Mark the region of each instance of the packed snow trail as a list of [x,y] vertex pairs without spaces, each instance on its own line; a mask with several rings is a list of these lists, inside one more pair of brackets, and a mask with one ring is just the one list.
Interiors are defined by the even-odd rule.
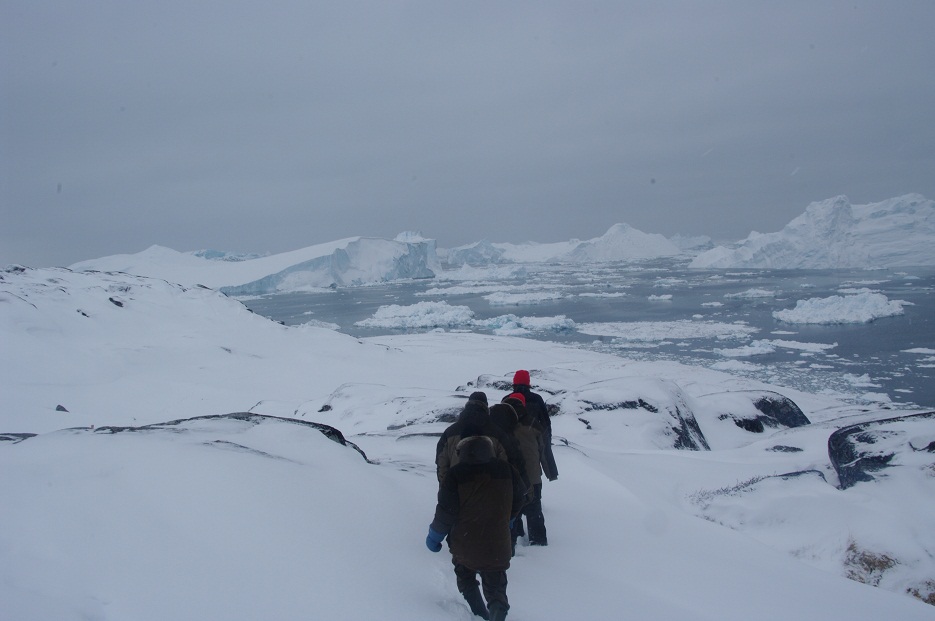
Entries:
[[[561,476],[556,482],[544,482],[543,503],[549,535],[548,547],[527,546],[521,538],[509,572],[510,619],[580,619],[615,621],[625,617],[665,621],[691,619],[718,621],[742,620],[787,621],[791,618],[851,619],[857,616],[915,619],[931,618],[931,608],[905,596],[889,593],[812,568],[783,553],[751,541],[746,535],[686,514],[676,506],[677,498],[664,489],[646,499],[633,492],[627,482],[633,470],[648,467],[657,460],[651,453],[622,451],[618,454],[556,446],[556,458],[560,460]],[[425,561],[450,578],[435,586],[438,601],[445,601],[446,591],[458,596],[447,548],[435,556],[426,551]],[[434,499],[436,482],[425,476],[425,494]],[[420,440],[427,457],[433,455],[434,443],[430,437]],[[685,452],[685,459],[711,459],[713,454]],[[458,619],[473,619],[465,605]],[[425,536],[418,528],[413,536]]]

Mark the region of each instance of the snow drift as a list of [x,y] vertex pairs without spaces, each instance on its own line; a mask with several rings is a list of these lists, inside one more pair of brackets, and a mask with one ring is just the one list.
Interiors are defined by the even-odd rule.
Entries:
[[765,234],[753,233],[745,240],[732,247],[719,246],[696,257],[689,266],[697,268],[747,268],[810,269],[898,267],[935,265],[935,202],[917,194],[909,194],[877,203],[853,206],[844,195],[810,204],[802,215],[795,218],[779,232]]

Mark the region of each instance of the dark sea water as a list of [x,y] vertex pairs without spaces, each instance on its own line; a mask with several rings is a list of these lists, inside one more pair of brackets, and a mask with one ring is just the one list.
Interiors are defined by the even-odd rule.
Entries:
[[[858,401],[902,407],[935,407],[935,269],[857,270],[688,270],[684,261],[660,260],[649,262],[590,265],[530,265],[442,275],[437,279],[338,289],[324,292],[277,294],[243,301],[253,311],[292,326],[314,321],[336,324],[341,332],[360,337],[434,330],[432,326],[408,331],[397,326],[361,327],[356,323],[371,318],[382,305],[410,306],[423,302],[443,302],[454,307],[468,307],[477,321],[508,315],[545,318],[564,316],[578,324],[648,322],[735,323],[757,329],[754,335],[733,339],[697,336],[621,338],[613,333],[597,336],[574,329],[544,329],[523,335],[529,338],[566,343],[640,360],[671,360],[720,368],[733,373],[810,392],[824,391]],[[903,314],[855,324],[788,324],[775,319],[773,311],[794,308],[798,300],[856,293],[864,290],[881,293],[891,300],[906,301]],[[782,341],[794,347],[776,347],[773,353],[739,356],[723,355],[723,351],[742,347],[758,340]],[[510,305],[493,304],[486,298],[494,291],[529,295]],[[489,333],[494,329],[473,324],[454,327]],[[912,349],[926,349],[931,353],[908,353]]]

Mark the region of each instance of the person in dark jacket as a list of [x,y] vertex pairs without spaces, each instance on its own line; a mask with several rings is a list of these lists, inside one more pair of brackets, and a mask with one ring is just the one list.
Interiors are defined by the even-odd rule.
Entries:
[[[441,551],[441,542],[447,537],[458,588],[476,616],[497,621],[505,619],[509,607],[506,572],[511,563],[510,521],[518,514],[526,491],[515,469],[506,462],[495,457],[493,442],[486,435],[463,438],[458,444],[459,462],[448,471],[439,489],[435,514],[426,538],[426,546],[433,552]],[[478,573],[483,587],[483,598],[477,581]]]
[[[522,398],[522,406],[525,411],[521,416],[521,423],[525,418],[527,426],[524,431],[536,428],[541,435],[541,446],[539,462],[543,473],[550,482],[558,479],[558,471],[551,445],[551,422],[546,404],[540,395],[531,391],[529,371],[519,370],[514,374],[513,383],[514,393],[508,397]],[[539,485],[532,484],[532,499],[524,508],[523,513],[526,517],[530,545],[547,546],[548,542],[542,506],[542,487],[541,478]],[[522,532],[522,521],[518,520],[514,530],[518,537]]]
[[542,465],[543,470],[549,481],[555,481],[558,477],[558,470],[551,447],[552,433],[552,428],[547,406],[540,394],[531,391],[529,371],[519,370],[514,374],[513,383],[513,392],[522,394],[525,400],[525,406],[527,410],[537,421],[542,431],[545,448]]
[[525,399],[521,393],[512,393],[503,399],[503,403],[511,405],[518,415],[519,421],[514,432],[515,437],[519,440],[525,463],[530,487],[525,503],[511,529],[514,549],[516,540],[525,534],[522,517],[525,515],[530,545],[547,545],[547,534],[541,500],[542,486],[542,467],[544,451],[543,435],[538,423],[525,407]]
[[449,469],[458,463],[459,458],[456,447],[460,440],[466,437],[481,435],[490,437],[493,442],[496,457],[507,461],[519,471],[523,470],[521,451],[514,445],[510,445],[505,433],[490,420],[486,393],[478,391],[471,394],[457,420],[444,431],[436,446],[437,480],[441,483]]
[[508,456],[508,460],[517,470],[525,487],[530,490],[530,479],[527,470],[526,457],[516,432],[520,420],[516,411],[509,403],[502,402],[489,407],[490,421],[503,432],[502,442]]

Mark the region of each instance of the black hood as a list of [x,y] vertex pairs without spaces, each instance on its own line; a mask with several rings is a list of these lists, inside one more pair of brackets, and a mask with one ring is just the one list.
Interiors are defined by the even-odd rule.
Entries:
[[462,411],[459,415],[458,421],[466,426],[485,426],[489,421],[489,412],[487,403],[479,400],[469,399],[465,405]]
[[490,418],[492,422],[505,432],[512,433],[518,423],[518,416],[511,404],[501,403],[490,406]]

